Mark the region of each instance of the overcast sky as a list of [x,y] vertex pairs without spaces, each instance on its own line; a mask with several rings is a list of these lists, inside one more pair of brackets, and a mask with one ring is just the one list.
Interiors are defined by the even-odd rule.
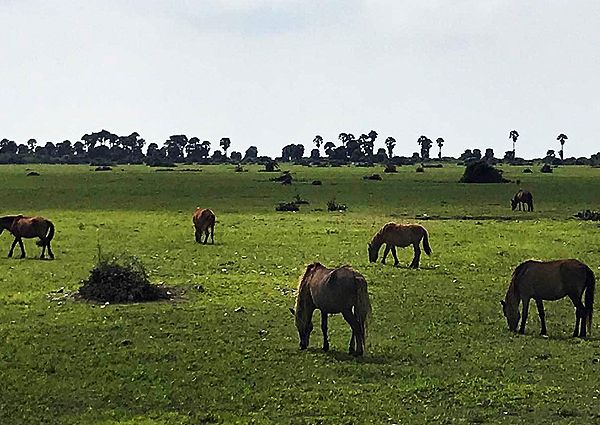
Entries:
[[420,135],[446,139],[445,153],[458,156],[465,148],[494,148],[497,157],[512,147],[507,135],[512,128],[520,133],[516,154],[523,157],[543,156],[547,149],[560,149],[556,136],[562,132],[569,136],[564,155],[588,155],[600,151],[600,5],[600,1],[516,0],[206,0],[202,1],[114,0],[59,1],[0,0],[0,136],[22,143],[30,138],[45,141],[79,140],[83,134],[104,128],[118,134],[140,133],[147,141],[161,143],[172,134],[184,134],[212,141],[214,148],[221,137],[231,137],[233,150],[243,151],[250,145],[257,145],[260,154],[279,155],[284,144],[303,143],[309,152],[316,133],[336,143],[339,132],[366,133],[373,128],[381,135],[375,146],[380,148],[388,135],[397,138],[396,154],[409,155],[419,149],[416,141]]

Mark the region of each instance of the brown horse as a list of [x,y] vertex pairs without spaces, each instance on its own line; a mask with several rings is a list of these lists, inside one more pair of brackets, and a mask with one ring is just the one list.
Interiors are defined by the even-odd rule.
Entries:
[[528,191],[520,189],[511,200],[511,207],[513,211],[518,207],[519,210],[523,209],[523,211],[534,211],[533,202],[533,198],[532,194]]
[[20,215],[15,216],[8,216],[0,217],[0,234],[6,229],[15,237],[7,257],[12,257],[15,246],[18,241],[21,251],[21,259],[26,256],[22,238],[39,238],[36,244],[42,247],[41,259],[45,258],[45,252],[46,248],[51,259],[54,259],[54,255],[51,249],[51,242],[53,238],[55,230],[53,223],[51,221],[39,216],[31,217],[27,217]]
[[414,252],[414,257],[409,267],[412,268],[418,268],[420,259],[421,251],[419,246],[422,239],[423,241],[423,249],[427,255],[431,255],[431,250],[428,239],[428,233],[426,229],[420,225],[416,224],[399,224],[391,222],[384,225],[374,236],[368,245],[369,261],[373,263],[377,261],[379,250],[382,244],[387,244],[383,255],[382,264],[384,264],[390,249],[395,261],[395,266],[398,266],[399,262],[397,256],[395,247],[406,247],[413,244]]
[[202,243],[202,234],[205,233],[205,239],[203,244],[206,244],[210,233],[211,239],[211,243],[215,244],[214,243],[214,236],[215,214],[209,209],[205,209],[197,208],[193,215],[193,222],[195,229],[195,239],[197,243]]
[[321,324],[323,335],[323,350],[328,352],[329,346],[327,331],[328,314],[341,313],[352,329],[352,334],[349,346],[349,353],[358,356],[363,354],[365,346],[367,322],[370,315],[371,308],[367,288],[367,283],[363,276],[346,265],[336,269],[330,269],[318,263],[309,264],[299,283],[295,309],[289,309],[295,317],[295,323],[298,330],[300,341],[300,349],[306,349],[309,344],[310,334],[313,328],[312,321],[314,310],[319,309],[321,313]]
[[[573,336],[585,338],[587,325],[587,334],[591,333],[595,283],[594,273],[588,266],[575,259],[565,259],[545,262],[530,260],[521,264],[514,270],[510,284],[504,300],[500,302],[510,330],[516,332],[520,317],[519,310],[519,304],[523,301],[523,311],[519,333],[524,334],[530,299],[535,299],[541,323],[541,335],[547,336],[544,308],[542,300],[557,300],[567,296],[571,299],[576,309],[576,322]],[[580,301],[585,291],[585,305]]]

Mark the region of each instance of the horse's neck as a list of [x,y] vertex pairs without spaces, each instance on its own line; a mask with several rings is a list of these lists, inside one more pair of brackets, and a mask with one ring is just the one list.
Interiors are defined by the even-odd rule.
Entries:
[[373,238],[371,241],[371,245],[376,249],[378,250],[384,242],[383,234],[381,233],[377,233]]
[[516,282],[512,281],[507,291],[505,298],[507,303],[513,304],[517,304],[518,305],[520,301],[520,297],[518,289],[516,285]]

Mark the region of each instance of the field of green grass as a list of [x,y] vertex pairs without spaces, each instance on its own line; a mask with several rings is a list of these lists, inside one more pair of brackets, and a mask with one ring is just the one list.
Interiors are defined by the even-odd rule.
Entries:
[[[457,183],[464,168],[453,166],[416,173],[414,167],[400,167],[397,174],[383,176],[383,181],[364,181],[362,175],[382,172],[382,168],[315,168],[287,166],[296,180],[289,187],[268,181],[276,174],[259,172],[257,166],[238,174],[229,166],[185,167],[166,172],[139,166],[114,167],[111,172],[95,172],[88,166],[0,166],[0,214],[44,215],[56,224],[55,261],[39,261],[39,248],[26,239],[27,260],[5,258],[13,238],[5,232],[0,237],[0,424],[191,424],[208,423],[247,424],[542,423],[598,423],[600,419],[600,330],[596,324],[590,340],[571,339],[575,315],[569,300],[545,303],[549,339],[540,338],[537,312],[532,304],[525,336],[510,334],[500,307],[513,268],[525,259],[579,258],[600,275],[600,229],[597,223],[577,221],[571,216],[580,209],[600,209],[600,169],[585,167],[558,167],[553,174],[523,174],[521,167],[504,166],[504,175],[534,193],[535,213],[511,212],[509,202],[518,184],[468,185]],[[331,352],[322,353],[318,312],[309,350],[299,351],[297,333],[290,311],[300,273],[313,260],[332,267],[348,263],[367,278],[373,311],[366,356],[356,359],[347,354],[350,329],[340,316],[329,320]],[[94,263],[100,245],[103,252],[128,253],[141,258],[153,281],[178,289],[176,301],[123,305],[90,304],[62,296],[76,291]],[[429,230],[433,256],[421,256],[421,270],[407,269],[413,253],[408,248],[398,251],[401,267],[369,263],[366,246],[373,234],[387,221],[419,222]],[[196,206],[209,207],[216,213],[215,246],[195,244],[191,216]],[[278,202],[290,201],[297,195],[311,202],[296,213],[278,213],[273,209]],[[345,213],[327,213],[326,202],[333,198],[349,207]],[[27,177],[27,169],[37,170],[41,176]],[[310,185],[317,178],[323,186]]]

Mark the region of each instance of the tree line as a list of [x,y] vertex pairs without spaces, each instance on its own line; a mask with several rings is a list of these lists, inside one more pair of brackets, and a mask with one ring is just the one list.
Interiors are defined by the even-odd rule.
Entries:
[[[210,141],[184,135],[172,135],[160,147],[156,142],[148,143],[136,132],[123,136],[104,130],[83,135],[80,140],[73,143],[69,139],[59,143],[47,142],[43,144],[34,139],[29,139],[26,143],[18,144],[14,141],[6,139],[0,140],[0,163],[58,163],[77,164],[126,163],[158,166],[179,163],[212,163],[271,162],[271,158],[258,155],[257,146],[249,146],[243,154],[239,151],[230,151],[232,141],[227,137],[220,138],[215,150]],[[312,142],[314,146],[308,155],[303,144],[292,143],[284,146],[279,157],[274,160],[285,162],[311,162],[325,160],[334,163],[376,163],[393,162],[399,164],[430,160],[434,142],[428,137],[422,134],[416,141],[417,152],[408,157],[394,156],[394,150],[398,142],[390,135],[383,142],[384,146],[375,150],[375,144],[379,137],[375,129],[356,137],[352,132],[340,132],[337,138],[337,142],[327,141],[320,135],[316,135]],[[561,147],[556,157],[556,150],[548,149],[543,160],[550,163],[575,163],[582,158],[575,158],[565,161],[564,154],[564,145],[568,137],[562,133],[556,138]],[[488,161],[495,161],[493,149],[487,148],[483,154],[479,148],[465,150],[458,160],[465,161],[484,159]],[[516,163],[526,161],[516,156],[516,144],[520,134],[515,130],[511,130],[508,137],[512,142],[512,150],[506,151],[502,161]],[[456,158],[443,157],[442,152],[445,141],[441,136],[434,141],[437,147],[437,160]],[[599,162],[600,152],[589,159],[594,163]]]

